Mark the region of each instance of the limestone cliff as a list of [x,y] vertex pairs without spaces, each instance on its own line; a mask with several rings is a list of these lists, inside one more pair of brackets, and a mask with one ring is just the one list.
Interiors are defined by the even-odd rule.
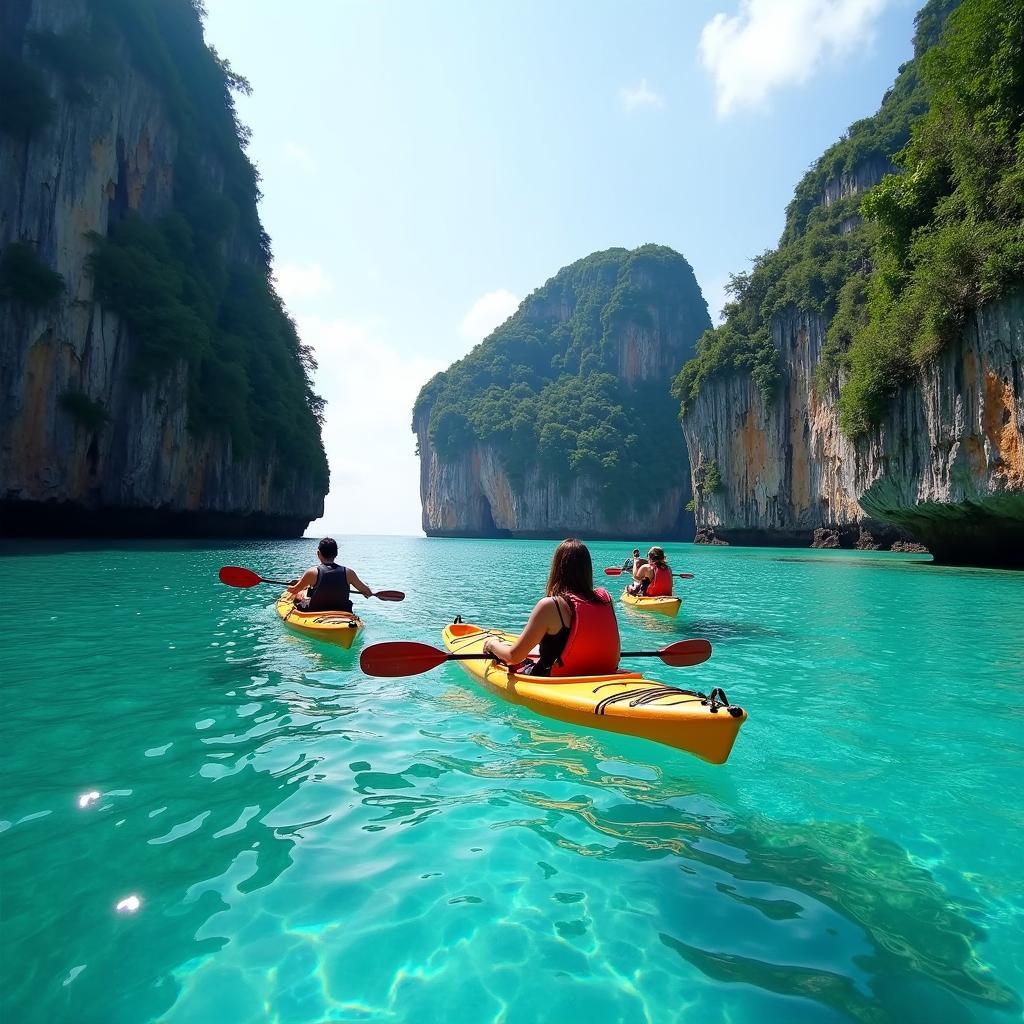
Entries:
[[685,507],[690,497],[688,473],[667,384],[680,357],[691,354],[696,337],[710,324],[706,306],[688,263],[672,250],[649,245],[630,252],[619,248],[595,254],[564,269],[523,302],[517,313],[468,356],[425,386],[417,402],[413,421],[421,462],[420,485],[424,531],[429,535],[555,537],[692,537],[693,522]]
[[[0,510],[3,533],[212,534],[297,535],[322,511],[327,474],[303,353],[269,283],[266,243],[257,221],[255,176],[230,128],[233,114],[226,88],[231,71],[204,47],[199,17],[187,0],[166,0],[151,7],[136,0],[14,0],[0,9],[0,67],[10,113],[0,121]],[[266,391],[259,361],[274,361],[279,400],[295,434],[273,441],[274,425],[258,418]],[[232,309],[230,289],[245,283],[267,315],[257,324]],[[99,302],[96,257],[104,245],[121,278],[108,270],[106,300]],[[146,235],[150,248],[116,243],[118,228]],[[202,107],[203,129],[188,114]],[[213,93],[199,96],[199,78]],[[172,251],[172,238],[180,239],[181,255]],[[228,130],[216,135],[213,117]]]
[[[705,536],[740,544],[796,544],[835,543],[844,546],[886,547],[909,534],[926,544],[939,561],[984,564],[1018,564],[1024,560],[1024,381],[1024,292],[977,311],[960,339],[927,366],[917,383],[903,387],[881,423],[865,438],[854,443],[839,428],[836,384],[820,393],[815,373],[826,332],[820,319],[794,310],[773,320],[773,338],[783,362],[782,385],[769,401],[746,374],[721,375],[703,387],[684,418],[684,435],[693,466],[699,525]],[[715,489],[704,486],[706,469],[714,466]]]
[[562,538],[577,534],[589,538],[656,538],[693,537],[683,507],[690,497],[686,482],[667,488],[653,505],[639,509],[627,506],[620,515],[607,511],[597,487],[587,480],[577,478],[565,486],[538,467],[532,467],[515,486],[493,446],[478,443],[464,455],[449,463],[438,459],[432,448],[423,418],[413,423],[420,441],[420,483],[423,506],[423,529],[428,536]]
[[[706,335],[673,386],[683,405],[684,434],[693,474],[698,541],[750,544],[886,547],[911,537],[927,545],[939,562],[991,565],[1024,565],[1024,270],[1019,243],[1021,157],[1013,142],[1024,124],[1018,101],[985,85],[1009,66],[999,47],[1016,46],[1011,9],[982,0],[930,0],[919,16],[914,60],[904,67],[876,116],[855,124],[798,185],[779,247],[759,258],[752,272],[735,278],[725,324]],[[1004,125],[1006,142],[986,148],[987,167],[956,149],[979,153],[994,124]],[[921,63],[930,47],[943,47],[942,60]],[[953,163],[985,179],[980,187]],[[861,219],[865,210],[876,219],[870,229]]]

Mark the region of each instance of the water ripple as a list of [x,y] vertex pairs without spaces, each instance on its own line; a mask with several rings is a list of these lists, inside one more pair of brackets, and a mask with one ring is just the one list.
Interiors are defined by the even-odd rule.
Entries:
[[[290,572],[309,558],[307,543],[82,546],[0,553],[12,586],[27,589],[49,558],[70,576],[59,614],[29,619],[8,608],[4,631],[6,787],[0,796],[5,1002],[14,1020],[105,1022],[538,1021],[786,1020],[886,1022],[1001,1021],[1019,1018],[1024,975],[1024,912],[1016,856],[1024,748],[1024,587],[1010,574],[929,570],[903,558],[685,549],[684,609],[674,622],[619,615],[629,646],[703,634],[715,644],[715,658],[695,671],[663,674],[686,685],[722,686],[751,713],[729,765],[717,768],[643,742],[549,723],[483,692],[455,666],[402,681],[364,678],[354,657],[282,633],[265,592],[227,592],[216,583],[217,565],[252,563],[270,574]],[[516,627],[538,593],[550,544],[363,539],[348,546],[362,574],[406,589],[409,601],[366,609],[374,638],[436,639],[440,623],[455,613]],[[481,591],[479,565],[504,582],[502,590]],[[31,699],[12,695],[10,680],[32,680]],[[97,633],[97,587],[111,612]],[[113,911],[130,894],[141,900],[133,915]],[[619,561],[614,545],[594,545],[600,560]],[[156,578],[168,588],[139,589],[138,580]]]

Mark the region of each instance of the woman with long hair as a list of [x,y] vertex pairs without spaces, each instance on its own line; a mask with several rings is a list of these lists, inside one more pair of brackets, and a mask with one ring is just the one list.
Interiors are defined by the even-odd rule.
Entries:
[[664,550],[660,547],[654,546],[649,549],[646,563],[635,566],[633,573],[634,583],[627,589],[630,594],[652,597],[659,596],[671,596],[673,591],[673,576],[671,568],[667,562]]
[[[594,589],[592,561],[588,548],[578,539],[568,538],[560,544],[553,555],[545,597],[536,604],[519,638],[511,644],[492,639],[485,641],[483,652],[510,666],[519,666],[526,662],[518,671],[536,676],[567,676],[608,674],[617,670],[620,651],[618,628],[611,596],[602,588]],[[536,660],[526,661],[534,647],[538,647]]]

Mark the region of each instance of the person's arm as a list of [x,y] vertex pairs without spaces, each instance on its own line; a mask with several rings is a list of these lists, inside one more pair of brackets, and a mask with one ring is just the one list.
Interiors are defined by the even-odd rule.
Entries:
[[373,592],[358,576],[353,569],[347,567],[346,572],[347,580],[350,586],[353,587],[365,597],[369,598],[373,596]]
[[543,598],[534,608],[527,623],[518,639],[512,644],[493,639],[486,640],[483,647],[483,652],[508,665],[516,665],[522,662],[546,634],[562,629],[560,617],[558,621],[557,630],[553,629],[553,619],[559,614],[553,599]]
[[636,581],[640,581],[644,578],[643,571],[646,567],[646,564],[638,560],[634,562],[632,573],[633,579]]
[[317,575],[316,568],[311,568],[306,571],[296,584],[288,587],[287,591],[294,596],[300,593],[315,582]]

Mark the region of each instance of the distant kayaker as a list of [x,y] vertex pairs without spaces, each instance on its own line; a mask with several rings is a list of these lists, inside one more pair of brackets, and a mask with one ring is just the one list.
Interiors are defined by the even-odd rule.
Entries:
[[659,596],[671,596],[673,591],[673,574],[667,562],[664,550],[660,547],[655,546],[650,548],[645,562],[634,567],[633,574],[634,582],[627,589],[630,594],[652,597]]
[[618,667],[620,648],[618,628],[611,596],[604,588],[594,588],[592,561],[588,548],[578,539],[568,538],[558,546],[552,559],[545,597],[536,604],[521,635],[512,645],[490,638],[483,644],[483,652],[510,666],[519,666],[537,646],[538,658],[528,663],[520,672],[540,676],[600,675],[615,672]]
[[639,549],[633,549],[632,556],[624,561],[622,568],[623,571],[632,573],[637,564],[642,564],[646,561],[640,555]]
[[351,612],[350,586],[368,598],[374,594],[367,585],[362,582],[354,570],[337,564],[338,546],[334,538],[326,537],[319,541],[317,549],[318,565],[308,569],[297,583],[286,588],[295,598],[295,607],[303,611],[338,611]]

